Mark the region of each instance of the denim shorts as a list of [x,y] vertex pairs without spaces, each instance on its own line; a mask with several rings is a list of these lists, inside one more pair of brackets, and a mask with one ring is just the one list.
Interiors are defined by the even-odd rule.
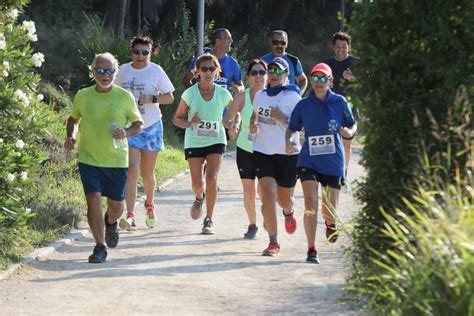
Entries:
[[146,128],[140,133],[135,135],[128,138],[129,147],[133,147],[144,150],[153,151],[160,151],[164,150],[163,129],[163,125],[161,120]]
[[85,194],[96,192],[100,192],[104,196],[116,201],[123,201],[125,198],[125,187],[127,178],[128,168],[112,168],[98,167],[82,163],[78,163],[82,183]]

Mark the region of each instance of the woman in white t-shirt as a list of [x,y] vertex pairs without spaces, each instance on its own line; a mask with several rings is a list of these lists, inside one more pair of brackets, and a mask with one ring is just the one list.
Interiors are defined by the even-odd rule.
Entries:
[[[251,133],[257,132],[253,147],[253,158],[256,168],[259,186],[259,191],[262,203],[262,211],[264,219],[264,224],[270,239],[269,246],[262,253],[266,256],[274,256],[279,253],[280,245],[277,240],[278,229],[276,211],[277,203],[282,207],[285,220],[285,230],[291,235],[296,229],[296,222],[293,209],[293,192],[296,181],[296,166],[299,150],[297,146],[291,155],[287,155],[286,151],[285,134],[292,111],[301,98],[299,88],[294,85],[284,85],[288,75],[288,64],[282,57],[276,57],[268,65],[268,85],[267,89],[257,92],[253,101],[254,114],[250,128]],[[299,146],[299,133],[296,142]]]
[[155,168],[158,155],[164,148],[162,116],[159,104],[170,104],[174,101],[173,93],[174,89],[173,85],[161,66],[151,62],[152,46],[152,40],[147,37],[133,37],[131,44],[131,62],[120,66],[115,83],[133,93],[144,123],[144,131],[128,139],[129,147],[129,165],[126,189],[126,200],[127,212],[126,217],[121,220],[119,225],[122,229],[133,230],[137,228],[134,216],[137,192],[137,186],[139,170],[142,176],[146,199],[144,205],[146,212],[146,225],[150,228],[156,227],[157,222],[154,207],[154,194],[156,187]]

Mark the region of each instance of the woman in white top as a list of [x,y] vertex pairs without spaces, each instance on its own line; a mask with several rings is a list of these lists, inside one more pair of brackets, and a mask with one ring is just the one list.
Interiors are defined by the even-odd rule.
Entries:
[[255,203],[257,191],[256,171],[255,164],[253,160],[253,141],[256,135],[249,132],[249,128],[250,120],[253,113],[252,100],[253,102],[256,93],[265,87],[267,79],[267,66],[265,62],[258,59],[253,59],[249,64],[247,70],[247,76],[250,87],[244,91],[236,95],[224,117],[223,121],[225,126],[229,131],[229,135],[231,139],[237,138],[237,148],[236,159],[243,188],[244,204],[249,222],[248,231],[244,234],[244,238],[251,239],[255,238],[258,230],[256,223],[256,209]]
[[[277,201],[285,216],[285,230],[291,235],[296,229],[296,220],[293,214],[293,190],[296,183],[296,166],[299,148],[295,148],[294,154],[287,155],[285,145],[285,134],[289,118],[295,106],[300,100],[299,88],[294,85],[284,85],[288,75],[288,64],[282,57],[276,57],[268,65],[268,78],[269,84],[266,90],[257,92],[253,101],[255,117],[250,127],[251,132],[258,132],[253,147],[254,153],[253,157],[255,162],[265,227],[269,235],[270,241],[268,248],[263,251],[263,255],[274,256],[279,253],[280,245],[277,240],[278,229],[277,224],[276,207]],[[298,134],[295,143],[299,144]]]
[[133,93],[144,124],[144,131],[128,139],[129,147],[129,165],[126,189],[126,200],[127,212],[126,217],[121,220],[119,225],[122,229],[135,230],[136,226],[134,215],[136,201],[138,176],[141,171],[146,198],[144,205],[146,210],[146,225],[150,228],[156,227],[157,222],[154,207],[154,194],[156,187],[155,169],[158,153],[164,149],[163,132],[163,126],[161,118],[160,104],[171,104],[174,99],[173,94],[174,88],[169,78],[160,66],[151,62],[152,46],[152,40],[147,37],[133,37],[131,44],[131,62],[120,66],[115,83]]

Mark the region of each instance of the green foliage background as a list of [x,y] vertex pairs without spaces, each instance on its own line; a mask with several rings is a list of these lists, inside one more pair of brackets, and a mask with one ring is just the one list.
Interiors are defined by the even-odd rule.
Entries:
[[[359,180],[361,185],[357,193],[364,206],[357,219],[351,255],[353,259],[352,276],[356,288],[362,289],[380,305],[395,303],[389,299],[403,283],[390,285],[388,278],[385,284],[386,296],[369,294],[382,290],[380,279],[374,278],[387,270],[385,266],[374,264],[374,253],[383,255],[402,246],[394,241],[394,235],[386,234],[387,220],[398,216],[401,208],[408,218],[414,216],[415,209],[406,206],[416,197],[415,191],[434,188],[430,181],[434,169],[438,186],[442,192],[437,195],[424,194],[425,198],[445,199],[454,193],[445,188],[456,183],[456,175],[460,175],[468,189],[456,191],[462,198],[466,198],[467,216],[460,220],[472,220],[472,188],[470,189],[473,164],[472,151],[472,98],[474,94],[474,27],[470,21],[474,21],[474,1],[467,0],[431,1],[411,1],[379,0],[371,2],[365,1],[354,10],[350,23],[350,34],[357,39],[361,59],[355,71],[358,82],[356,103],[366,118],[364,126],[365,144],[363,154],[363,164],[367,171],[367,178]],[[426,308],[413,308],[399,291],[396,295],[398,307],[408,315],[429,314],[435,304],[453,299],[453,303],[461,303],[451,291],[459,291],[460,287],[443,289],[444,284],[432,282],[433,297],[425,302]],[[441,275],[449,268],[443,265],[436,268],[423,251],[419,251],[424,263],[419,265],[420,269],[433,269]],[[427,289],[414,282],[408,285],[417,287],[416,296],[412,295],[407,299],[417,301],[430,295]],[[423,212],[432,223],[420,222],[420,225],[433,225],[437,219],[430,208],[422,207]],[[412,243],[422,237],[419,229],[408,232],[403,231]],[[468,230],[465,222],[458,228],[463,227],[465,234],[460,240],[467,242],[472,239],[472,230]],[[464,267],[462,277],[467,278],[473,273],[472,265]],[[455,240],[456,236],[446,233],[444,237],[432,236]],[[457,215],[447,219],[445,223],[456,222]],[[454,307],[443,311],[462,311]],[[468,252],[466,259],[471,260],[473,254]],[[386,211],[385,216],[380,210],[381,206]],[[444,257],[440,262],[448,264]],[[465,212],[460,207],[456,212]]]

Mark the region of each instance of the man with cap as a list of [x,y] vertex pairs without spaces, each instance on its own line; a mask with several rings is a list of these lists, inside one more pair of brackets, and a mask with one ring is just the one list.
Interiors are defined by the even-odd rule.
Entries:
[[304,224],[308,245],[307,262],[319,263],[315,242],[318,205],[318,189],[320,182],[323,189],[321,213],[325,220],[326,236],[329,242],[334,243],[337,239],[339,233],[335,221],[337,214],[337,206],[341,181],[344,176],[344,153],[341,136],[349,138],[355,134],[357,126],[351,110],[346,100],[343,96],[333,93],[330,89],[333,79],[332,69],[326,64],[320,63],[312,67],[310,82],[312,88],[308,97],[300,101],[293,110],[285,136],[287,153],[291,154],[297,144],[294,140],[295,135],[304,128],[305,132],[305,141],[298,157],[297,172],[303,188],[305,209],[304,214]]
[[278,231],[276,208],[278,203],[282,209],[285,219],[285,230],[291,235],[296,229],[296,222],[293,209],[293,192],[296,181],[296,165],[298,154],[299,137],[296,136],[294,152],[287,155],[285,145],[285,132],[287,128],[289,118],[294,108],[300,99],[299,89],[294,85],[284,85],[287,80],[289,68],[287,61],[280,57],[275,57],[268,65],[268,84],[267,88],[256,93],[253,102],[254,114],[251,119],[250,128],[250,133],[257,133],[253,146],[254,160],[258,182],[264,220],[264,226],[268,233],[270,241],[268,246],[262,253],[266,256],[276,256],[281,249],[277,239]]
[[303,71],[301,62],[300,62],[299,58],[286,52],[286,49],[288,45],[288,36],[286,32],[282,30],[275,30],[271,32],[270,37],[271,52],[260,58],[268,64],[276,57],[280,57],[284,59],[289,64],[288,73],[288,79],[290,84],[294,84],[298,86],[300,90],[301,95],[303,95],[307,87],[307,78]]

